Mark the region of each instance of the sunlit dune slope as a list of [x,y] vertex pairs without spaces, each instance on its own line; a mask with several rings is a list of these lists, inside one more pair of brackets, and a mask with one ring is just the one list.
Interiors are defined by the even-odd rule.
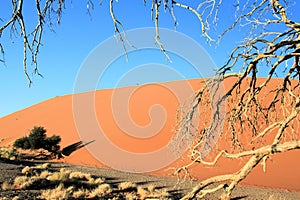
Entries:
[[[100,90],[93,92],[56,97],[4,117],[0,119],[0,137],[5,139],[2,145],[12,144],[15,139],[26,135],[33,126],[42,126],[46,128],[48,134],[59,134],[62,139],[61,146],[64,147],[79,141],[87,142],[95,140],[84,148],[80,149],[63,159],[63,162],[75,164],[103,167],[118,166],[117,169],[129,169],[144,162],[146,168],[152,165],[157,169],[161,163],[155,163],[147,153],[162,151],[162,155],[152,155],[158,159],[164,159],[163,149],[173,137],[176,124],[176,117],[178,106],[186,102],[193,92],[201,87],[203,80],[199,80],[179,81],[153,84],[115,89]],[[291,189],[300,191],[300,151],[297,150],[274,156],[267,163],[267,170],[265,174],[260,164],[242,184],[270,187]],[[200,180],[207,177],[236,171],[241,167],[242,162],[221,159],[216,167],[194,167],[191,173]],[[170,167],[176,167],[184,164],[187,160],[181,159],[168,166],[150,173],[164,176],[171,173]],[[127,154],[133,154],[140,157],[144,156],[145,160],[125,160],[136,157],[127,157]],[[223,137],[218,140],[220,146],[226,146],[228,142]],[[232,84],[233,79],[225,82],[225,89]],[[273,79],[272,84],[277,85],[279,80]],[[119,160],[124,161],[119,164]]]

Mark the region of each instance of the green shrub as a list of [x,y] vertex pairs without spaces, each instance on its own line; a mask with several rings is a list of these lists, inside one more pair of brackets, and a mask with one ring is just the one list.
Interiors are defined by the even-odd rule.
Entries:
[[58,152],[60,148],[59,144],[61,140],[60,136],[54,135],[50,137],[46,137],[46,132],[47,132],[45,128],[40,126],[38,127],[34,127],[30,132],[29,136],[23,137],[16,140],[13,145],[14,147],[19,148],[26,150],[29,149],[33,150],[38,149],[44,149],[52,153],[56,153]]
[[50,137],[44,139],[44,143],[42,148],[43,148],[48,151],[51,152],[56,153],[54,152],[59,152],[57,151],[61,148],[60,147],[58,144],[62,141],[61,140],[60,136],[54,135]]
[[13,146],[17,148],[25,149],[26,150],[31,148],[31,145],[29,141],[28,137],[23,137],[18,139],[14,142]]
[[43,127],[34,127],[30,132],[28,139],[30,143],[30,148],[33,149],[38,149],[43,148],[45,142],[44,142],[46,138],[46,129]]

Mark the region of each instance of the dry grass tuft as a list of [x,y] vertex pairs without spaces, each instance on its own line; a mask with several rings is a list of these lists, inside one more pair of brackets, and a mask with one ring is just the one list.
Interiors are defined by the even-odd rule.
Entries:
[[25,189],[31,186],[33,182],[33,179],[29,178],[31,177],[23,176],[19,176],[15,178],[14,182],[13,187],[17,189]]
[[132,182],[123,182],[118,185],[118,189],[122,191],[127,190],[136,190],[137,188],[137,184],[136,184]]
[[48,179],[46,178],[52,174],[52,173],[47,170],[45,170],[41,172],[39,176],[41,178]]
[[59,172],[55,172],[47,177],[47,180],[52,181],[63,182],[67,182],[65,181],[69,180],[69,178],[71,171],[64,169],[66,168],[61,168]]
[[8,190],[12,189],[12,185],[11,185],[7,182],[6,181],[2,183],[1,188],[3,190]]
[[48,169],[52,166],[51,165],[50,163],[43,163],[45,164],[37,165],[36,168],[39,169]]
[[73,198],[86,198],[89,194],[90,192],[88,190],[84,189],[80,189],[74,192],[73,193]]
[[65,200],[70,198],[70,190],[72,190],[72,188],[65,189],[63,184],[60,184],[59,186],[54,189],[50,190],[44,190],[41,194],[39,198],[47,200]]
[[27,175],[32,173],[32,168],[28,166],[26,166],[22,169],[21,173]]
[[97,185],[105,183],[105,178],[95,178],[97,179],[92,178],[88,180],[88,183],[93,185]]
[[140,185],[137,189],[137,194],[139,195],[140,199],[144,199],[149,196],[150,192],[141,186]]
[[139,187],[137,189],[137,194],[139,195],[139,199],[172,199],[172,195],[165,189],[156,189],[154,185],[148,185],[148,187],[147,188]]
[[9,148],[1,147],[0,150],[0,157],[6,159],[11,160],[15,160],[20,156],[19,152],[15,149],[13,148]]
[[92,198],[98,197],[102,197],[106,195],[111,193],[113,190],[110,184],[105,183],[100,185],[97,188],[91,191],[90,196]]
[[91,174],[79,172],[71,172],[69,176],[70,179],[75,179],[84,180],[88,181],[92,179],[92,178]]
[[128,200],[138,200],[138,198],[136,194],[134,193],[128,193],[127,195],[126,193],[125,199]]

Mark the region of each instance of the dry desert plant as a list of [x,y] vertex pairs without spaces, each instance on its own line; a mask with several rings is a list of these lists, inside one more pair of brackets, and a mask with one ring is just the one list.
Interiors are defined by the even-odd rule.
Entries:
[[69,199],[70,195],[70,194],[73,189],[72,187],[66,189],[63,184],[59,184],[55,189],[47,190],[42,191],[42,192],[39,198],[47,200],[64,200]]
[[35,168],[40,169],[45,169],[45,170],[50,168],[51,166],[51,164],[49,163],[45,163],[35,166]]
[[51,175],[51,172],[47,171],[49,170],[44,170],[40,173],[39,177],[42,178],[46,179],[47,177]]
[[166,200],[173,199],[171,194],[165,189],[156,189],[154,185],[148,185],[146,188],[141,186],[137,187],[137,194],[139,197],[139,199],[164,199]]
[[88,181],[88,183],[93,185],[97,185],[101,184],[105,182],[105,178],[99,177],[101,178],[90,178]]
[[70,179],[69,178],[69,177],[71,173],[71,171],[64,168],[61,168],[59,172],[55,172],[51,174],[49,174],[51,175],[47,177],[47,180],[51,181],[64,182]]
[[91,198],[100,197],[104,197],[106,195],[110,194],[113,190],[112,186],[110,184],[104,183],[105,184],[100,184],[98,187],[91,191],[90,196]]
[[25,189],[31,186],[33,183],[34,182],[32,178],[31,177],[23,176],[19,176],[15,178],[14,182],[13,187],[19,189]]
[[77,190],[73,192],[73,197],[76,198],[82,199],[83,198],[87,198],[89,195],[90,191],[86,189],[80,189],[78,190]]
[[26,166],[22,169],[21,173],[26,175],[31,174],[33,169],[31,167],[27,166]]
[[118,189],[121,191],[128,190],[136,190],[137,188],[137,184],[132,182],[122,182],[118,185]]
[[2,158],[10,160],[15,160],[20,156],[19,152],[16,149],[12,148],[2,147],[0,149],[0,158]]
[[80,172],[72,172],[69,174],[69,178],[71,179],[75,179],[84,180],[88,181],[92,179],[91,174],[84,173]]
[[5,182],[2,183],[1,188],[3,190],[8,190],[12,189],[12,185],[5,181]]

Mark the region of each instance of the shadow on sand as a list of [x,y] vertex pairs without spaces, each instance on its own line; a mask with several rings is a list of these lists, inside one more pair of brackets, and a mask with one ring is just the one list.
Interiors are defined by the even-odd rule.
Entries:
[[86,143],[84,143],[81,141],[74,143],[62,149],[61,154],[64,157],[70,156],[72,153],[82,148],[83,147],[88,145],[94,142],[96,140],[91,140],[93,141],[90,141]]

